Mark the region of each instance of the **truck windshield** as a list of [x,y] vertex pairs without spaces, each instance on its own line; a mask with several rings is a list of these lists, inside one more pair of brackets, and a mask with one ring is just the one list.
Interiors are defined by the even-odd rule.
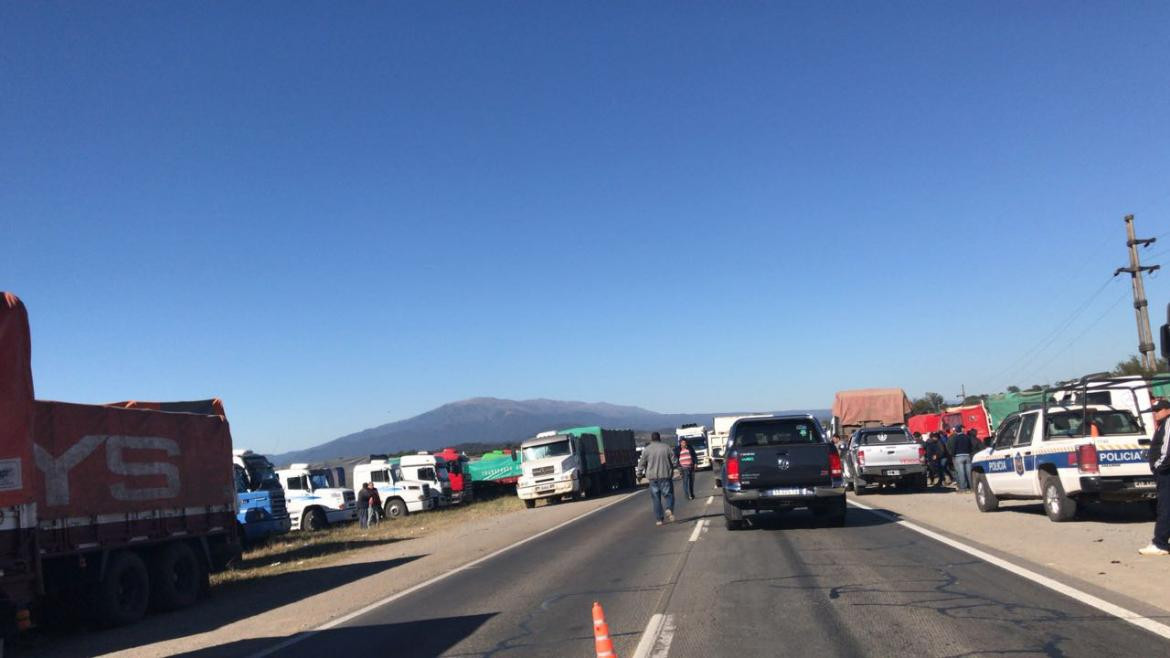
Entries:
[[522,457],[524,461],[541,459],[549,457],[567,456],[571,454],[570,442],[567,438],[565,440],[524,447],[522,451]]
[[1047,437],[1054,438],[1140,434],[1141,430],[1135,417],[1127,411],[1119,410],[1090,410],[1086,413],[1079,410],[1075,411],[1049,412],[1046,421]]
[[447,469],[451,475],[459,475],[462,473],[461,464],[460,460],[455,460],[447,462]]
[[332,488],[334,487],[331,475],[328,471],[320,470],[314,470],[310,472],[310,482],[313,489]]
[[437,479],[435,469],[429,466],[424,467],[418,467],[416,472],[417,474],[417,479],[423,481],[436,481]]
[[244,469],[238,465],[234,465],[234,478],[236,489],[236,493],[246,493],[249,491],[248,484],[248,478]]
[[443,481],[449,481],[449,474],[447,469],[444,465],[437,468],[438,478]]
[[396,464],[391,466],[391,472],[395,482],[399,482],[406,479],[400,466]]
[[689,445],[697,450],[707,448],[707,443],[706,439],[699,438],[689,439],[688,437],[687,441]]
[[905,432],[900,430],[893,430],[888,432],[867,432],[859,434],[858,441],[859,445],[877,445],[900,444],[913,443],[912,437]]
[[265,457],[245,457],[244,462],[247,473],[249,490],[253,491],[277,489],[281,487],[279,479],[272,464]]
[[732,440],[736,448],[799,444],[813,444],[823,442],[820,434],[816,429],[812,421],[800,419],[776,419],[774,420],[748,421],[736,425]]

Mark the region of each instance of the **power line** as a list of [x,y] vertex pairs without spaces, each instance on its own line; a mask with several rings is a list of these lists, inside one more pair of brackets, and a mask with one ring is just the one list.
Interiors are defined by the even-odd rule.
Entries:
[[1125,291],[1108,307],[1087,327],[1053,355],[1045,362],[1040,366],[1036,368],[1036,372],[1042,372],[1044,368],[1048,366],[1060,356],[1074,345],[1090,331],[1126,298],[1128,291]]

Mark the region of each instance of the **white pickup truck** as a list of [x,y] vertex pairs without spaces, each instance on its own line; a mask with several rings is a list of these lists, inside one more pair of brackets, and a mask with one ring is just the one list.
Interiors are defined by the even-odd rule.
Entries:
[[1091,501],[1138,502],[1156,500],[1156,486],[1146,458],[1151,437],[1136,416],[1128,410],[1104,405],[1079,405],[1075,406],[1050,406],[1018,412],[1005,418],[995,436],[992,446],[973,456],[972,466],[976,503],[982,512],[998,510],[1000,499],[1042,499],[1047,514],[1052,521],[1061,522],[1075,517],[1079,503]]
[[896,484],[900,487],[911,486],[922,490],[926,487],[927,479],[924,447],[917,442],[904,427],[875,427],[859,429],[852,434],[843,455],[843,463],[847,485],[858,495],[864,495],[870,485]]

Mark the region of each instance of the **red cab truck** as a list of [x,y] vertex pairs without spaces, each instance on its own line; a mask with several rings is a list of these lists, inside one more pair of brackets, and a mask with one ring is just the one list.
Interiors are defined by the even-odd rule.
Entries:
[[34,400],[27,314],[19,299],[4,292],[0,298],[0,619],[6,632],[26,628],[38,617],[57,608],[80,608],[110,626],[134,622],[150,608],[165,610],[191,605],[207,588],[209,573],[224,568],[239,552],[231,468],[231,437],[225,417],[212,415]]
[[466,455],[460,453],[452,448],[446,448],[441,451],[433,453],[434,456],[445,461],[452,493],[452,497],[462,503],[467,503],[473,501],[473,489],[471,477],[467,467],[470,460]]

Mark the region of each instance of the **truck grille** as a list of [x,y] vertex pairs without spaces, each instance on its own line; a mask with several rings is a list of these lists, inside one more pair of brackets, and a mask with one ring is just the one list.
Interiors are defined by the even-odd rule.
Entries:
[[273,517],[278,518],[286,518],[288,515],[285,498],[283,491],[272,490],[271,492],[271,504]]
[[533,469],[533,476],[537,476],[548,475],[552,474],[555,470],[553,466],[546,466],[544,467],[540,467]]
[[355,502],[355,493],[351,490],[344,490],[343,493],[343,499],[345,503]]

